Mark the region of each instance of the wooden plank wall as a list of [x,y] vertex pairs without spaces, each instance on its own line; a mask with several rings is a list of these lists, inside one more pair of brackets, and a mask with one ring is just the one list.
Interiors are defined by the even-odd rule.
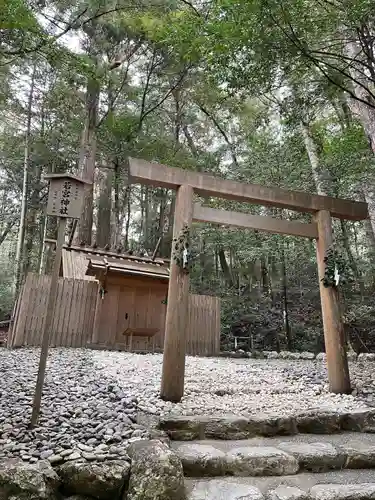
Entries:
[[[167,291],[166,285],[157,284],[152,289],[148,286],[135,286],[135,279],[130,286],[122,286],[110,285],[104,299],[101,318],[99,343],[109,348],[126,347],[126,339],[121,336],[124,329],[130,325],[137,327],[160,328],[160,332],[155,339],[155,351],[163,351],[166,305],[162,303]],[[81,347],[91,343],[96,300],[101,300],[98,296],[98,286],[96,282],[66,278],[60,278],[58,283],[57,304],[55,311],[52,336],[50,342],[50,346]],[[40,345],[44,322],[46,304],[50,283],[50,276],[29,273],[22,288],[15,311],[13,326],[8,339],[8,347],[33,346]],[[189,312],[189,322],[186,334],[186,354],[208,356],[218,354],[220,349],[220,299],[210,296],[190,295]],[[147,340],[140,338],[133,338],[133,350],[148,350]],[[124,319],[127,312],[129,319]]]
[[[54,317],[53,329],[50,341],[50,346],[82,347],[86,345],[91,338],[92,333],[93,321],[98,289],[98,283],[90,281],[60,278],[58,283],[57,300]],[[30,273],[27,277],[20,293],[11,334],[8,339],[8,347],[31,346],[40,345],[45,317],[46,305],[50,284],[50,275],[37,275]]]
[[[168,282],[149,278],[109,276],[106,283],[107,291],[101,306],[101,316],[98,343],[105,346],[127,350],[128,338],[122,334],[128,328],[157,328],[160,332],[154,338],[156,352],[162,350],[164,334],[166,307],[162,302],[166,297],[168,290]],[[145,338],[133,337],[133,351],[142,351],[151,349],[151,344]]]
[[187,337],[186,353],[189,355],[195,355],[206,356],[217,355],[220,351],[220,300],[218,297],[199,295],[190,295],[189,308],[189,323]]

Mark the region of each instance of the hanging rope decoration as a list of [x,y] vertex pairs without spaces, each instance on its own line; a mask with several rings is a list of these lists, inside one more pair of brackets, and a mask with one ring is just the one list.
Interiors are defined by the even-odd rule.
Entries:
[[102,284],[101,286],[100,284],[99,293],[99,294],[102,300],[104,299],[104,295],[108,292],[107,291]]
[[175,262],[185,273],[189,273],[191,264],[190,238],[190,232],[189,227],[185,224],[180,232],[179,236],[173,239],[173,247],[172,258]]
[[105,269],[104,274],[101,279],[100,282],[99,294],[102,300],[104,300],[104,297],[107,292],[107,286],[106,288],[107,281],[107,277],[108,269],[109,265],[107,260],[105,256],[103,259],[105,263]]
[[330,287],[335,288],[346,283],[348,279],[348,269],[346,264],[344,260],[336,250],[330,247],[326,253],[324,260],[325,266],[325,273],[322,279],[323,284],[326,288]]

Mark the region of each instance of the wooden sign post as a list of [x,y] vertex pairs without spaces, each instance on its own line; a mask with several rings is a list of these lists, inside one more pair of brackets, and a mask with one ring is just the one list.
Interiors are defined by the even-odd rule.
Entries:
[[51,283],[47,305],[47,309],[44,327],[37,379],[33,403],[30,427],[34,427],[37,423],[40,411],[41,400],[46,368],[50,335],[53,323],[54,309],[56,299],[58,280],[61,262],[62,250],[65,239],[65,233],[67,218],[79,219],[82,207],[83,199],[83,190],[86,182],[76,177],[66,174],[53,174],[43,177],[50,181],[46,215],[58,217],[58,233],[56,245],[56,251],[51,279]]

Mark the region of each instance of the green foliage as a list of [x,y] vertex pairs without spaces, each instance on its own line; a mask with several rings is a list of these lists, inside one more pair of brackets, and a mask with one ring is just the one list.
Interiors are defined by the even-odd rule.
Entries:
[[[60,0],[33,3],[11,0],[1,6],[2,35],[0,81],[0,215],[0,238],[14,216],[18,217],[22,190],[29,80],[35,66],[35,91],[32,104],[27,195],[27,223],[23,270],[38,272],[44,233],[43,220],[47,189],[42,176],[49,171],[81,173],[77,170],[91,154],[96,158],[93,209],[95,238],[105,206],[112,213],[106,219],[113,246],[152,254],[161,235],[160,256],[169,257],[171,245],[176,262],[184,266],[182,253],[186,250],[193,292],[219,295],[222,300],[222,342],[231,349],[233,336],[241,331],[251,334],[258,349],[288,346],[287,317],[294,346],[298,349],[321,350],[322,344],[320,308],[314,244],[307,240],[210,225],[194,225],[191,235],[186,233],[172,243],[173,195],[168,189],[128,185],[127,161],[130,155],[176,167],[217,175],[228,179],[313,193],[317,191],[316,175],[329,172],[333,196],[363,197],[363,178],[371,179],[375,172],[367,131],[361,116],[351,112],[345,91],[353,88],[347,60],[343,59],[346,33],[357,33],[368,28],[373,35],[371,2],[350,2],[343,11],[339,4],[289,0],[282,3],[272,0],[189,2],[118,1],[114,4],[98,0],[67,2]],[[370,300],[375,282],[375,248],[367,225],[350,223],[346,228],[336,225],[337,245],[346,267],[338,270],[351,280],[341,281],[347,325],[356,336],[365,331],[368,345],[373,335]],[[310,223],[312,215],[198,196],[198,202],[217,208]],[[13,257],[4,252],[6,262],[1,267],[0,309],[12,310]],[[316,150],[318,164],[315,172],[301,130],[301,122],[307,125]],[[89,86],[99,88],[99,104],[94,111],[87,108]],[[96,122],[93,135],[80,157],[79,150],[90,120]],[[327,263],[327,284],[332,284],[332,269],[341,265],[334,250]],[[0,250],[17,239],[18,221],[8,232]],[[55,226],[48,224],[47,237],[54,237]],[[163,234],[164,219],[169,220],[169,230]],[[373,88],[369,70],[369,87]]]
[[1,0],[0,5],[0,25],[3,30],[20,30],[35,31],[38,25],[34,16],[31,10],[25,1],[21,0]]

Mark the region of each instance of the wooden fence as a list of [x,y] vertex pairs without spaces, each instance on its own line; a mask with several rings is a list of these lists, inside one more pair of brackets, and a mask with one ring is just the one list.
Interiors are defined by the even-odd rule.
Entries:
[[190,295],[189,308],[189,322],[187,336],[186,352],[190,355],[195,355],[206,356],[218,354],[220,350],[220,299],[212,296],[194,295]]
[[[77,347],[82,347],[91,343],[96,302],[98,295],[98,282],[65,278],[60,278],[58,284],[58,293],[50,342],[50,346]],[[35,346],[40,346],[45,318],[46,306],[50,283],[50,276],[28,274],[19,296],[15,311],[13,324],[8,336],[8,347]],[[199,355],[206,356],[218,354],[220,349],[220,299],[210,296],[190,295],[189,312],[189,323],[186,334],[186,352],[190,355]],[[107,348],[116,348],[116,346],[103,345]],[[161,335],[162,343],[164,338],[164,331]]]
[[[58,282],[57,299],[50,341],[50,346],[81,347],[86,345],[87,339],[91,337],[98,286],[96,282],[72,279],[60,278]],[[8,346],[13,348],[26,345],[35,346],[41,345],[41,341],[46,311],[46,306],[50,285],[51,277],[47,275],[40,275],[28,274],[20,293],[15,312],[14,321],[8,336]]]

